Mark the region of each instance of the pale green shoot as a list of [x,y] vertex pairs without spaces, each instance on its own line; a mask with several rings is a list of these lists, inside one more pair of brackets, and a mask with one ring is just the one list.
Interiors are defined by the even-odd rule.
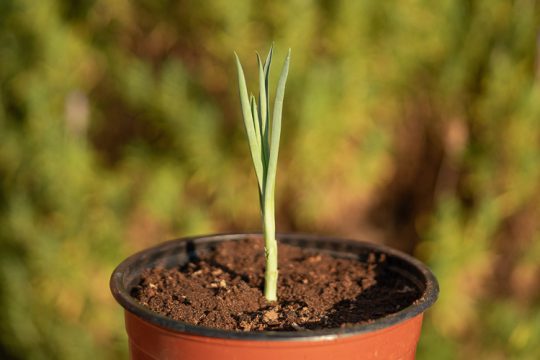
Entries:
[[264,295],[268,301],[277,301],[277,279],[278,275],[277,256],[277,243],[275,235],[275,203],[274,196],[281,127],[283,101],[289,66],[291,50],[287,54],[278,83],[273,108],[271,125],[270,121],[269,80],[269,74],[273,51],[272,46],[263,65],[258,53],[257,58],[259,73],[259,107],[254,96],[248,94],[244,73],[239,59],[235,52],[238,76],[240,100],[245,127],[258,184],[265,243],[265,253],[266,261]]

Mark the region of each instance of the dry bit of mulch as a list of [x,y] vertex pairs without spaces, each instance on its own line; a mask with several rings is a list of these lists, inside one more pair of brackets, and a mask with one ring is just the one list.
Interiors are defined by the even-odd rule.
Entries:
[[352,259],[334,258],[328,255],[283,244],[279,244],[279,266],[278,303],[268,303],[263,296],[264,256],[263,242],[259,238],[219,243],[215,253],[194,263],[189,263],[179,269],[148,269],[143,272],[140,284],[133,289],[132,294],[139,302],[156,312],[174,319],[206,327],[245,331],[281,331],[310,330],[343,327],[367,322],[397,311],[412,304],[420,295],[416,287],[407,280],[387,271],[384,266],[385,258],[371,253],[367,264]]

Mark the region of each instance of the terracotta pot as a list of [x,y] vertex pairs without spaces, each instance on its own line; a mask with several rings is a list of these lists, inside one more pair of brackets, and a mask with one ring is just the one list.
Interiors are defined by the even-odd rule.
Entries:
[[414,304],[400,311],[376,320],[371,323],[340,329],[288,332],[245,332],[221,330],[192,325],[156,314],[139,304],[130,294],[132,287],[138,283],[141,271],[146,268],[158,266],[176,267],[213,250],[217,242],[239,240],[251,236],[261,236],[250,234],[214,235],[180,239],[167,242],[133,255],[120,264],[113,272],[110,285],[114,297],[124,307],[131,359],[241,360],[312,359],[414,359],[421,328],[423,312],[435,302],[439,291],[437,281],[429,269],[419,261],[403,253],[384,246],[362,242],[304,235],[285,234],[278,236],[280,242],[318,250],[339,257],[366,259],[370,253],[386,254],[386,267],[398,275],[408,277],[418,288],[423,295]]

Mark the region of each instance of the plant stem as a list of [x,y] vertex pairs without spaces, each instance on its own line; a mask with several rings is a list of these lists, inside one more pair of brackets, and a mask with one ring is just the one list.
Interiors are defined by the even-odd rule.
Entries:
[[266,264],[265,275],[264,295],[267,301],[277,301],[277,288],[278,270],[277,241],[275,237],[275,229],[274,212],[273,203],[271,207],[265,204],[266,205],[263,217],[264,217],[264,221],[263,225],[264,229],[265,249]]

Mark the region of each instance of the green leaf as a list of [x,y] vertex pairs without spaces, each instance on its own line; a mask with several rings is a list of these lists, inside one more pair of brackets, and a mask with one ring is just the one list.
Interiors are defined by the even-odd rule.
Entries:
[[261,136],[260,123],[257,105],[255,98],[252,93],[250,96],[250,105],[253,122],[253,124],[256,136],[257,143],[259,147],[260,150],[261,148]]
[[273,208],[275,182],[277,167],[277,163],[281,130],[281,124],[283,101],[291,54],[290,48],[286,57],[278,83],[274,105],[272,123],[272,129],[270,147],[270,153],[267,172],[265,188],[265,204],[269,210]]
[[239,90],[240,99],[244,123],[248,139],[251,154],[259,187],[262,189],[264,185],[263,166],[260,155],[261,153],[260,147],[257,142],[257,136],[255,130],[249,98],[244,74],[240,61],[236,53],[234,53],[236,61],[237,70],[238,74]]
[[265,90],[266,112],[266,120],[263,129],[263,134],[264,140],[263,142],[267,148],[265,148],[266,156],[265,158],[268,165],[269,151],[269,135],[270,107],[270,103],[269,96],[270,98],[269,83],[269,76],[270,68],[272,60],[273,52],[273,48],[274,44],[272,43],[265,61],[264,68],[264,86]]
[[259,194],[262,198],[264,190],[265,177],[266,171],[266,160],[265,160],[261,145],[262,137],[259,117],[258,113],[257,104],[254,96],[252,94],[250,97],[251,110],[253,121],[254,128],[256,136],[256,139],[258,147],[258,153],[257,153],[262,165],[262,181],[258,181],[259,187]]
[[257,52],[257,59],[259,70],[259,116],[261,133],[262,153],[263,160],[266,168],[268,164],[269,151],[268,136],[268,110],[269,106],[268,99],[268,92],[266,80],[266,74],[259,54]]

